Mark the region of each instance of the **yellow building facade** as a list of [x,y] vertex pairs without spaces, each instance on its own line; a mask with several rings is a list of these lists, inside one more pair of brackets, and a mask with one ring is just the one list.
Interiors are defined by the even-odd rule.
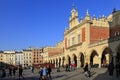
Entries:
[[79,21],[78,16],[78,11],[73,7],[71,11],[71,15],[69,19],[69,28],[65,30],[64,35],[64,39],[62,43],[60,43],[61,45],[64,49],[63,54],[56,54],[48,58],[48,61],[50,61],[53,63],[54,63],[59,60],[59,56],[61,59],[63,56],[64,60],[64,65],[74,63],[76,64],[78,68],[81,67],[82,67],[86,64],[85,63],[91,64],[89,65],[93,66],[97,65],[100,69],[103,66],[107,66],[112,60],[116,65],[116,61],[120,61],[120,11],[114,11],[107,17],[106,18],[103,14],[100,18],[98,18],[94,15],[92,19],[87,9],[86,14],[84,18]]
[[22,51],[24,59],[24,67],[28,67],[32,66],[33,62],[32,57],[32,51],[29,49],[23,49]]

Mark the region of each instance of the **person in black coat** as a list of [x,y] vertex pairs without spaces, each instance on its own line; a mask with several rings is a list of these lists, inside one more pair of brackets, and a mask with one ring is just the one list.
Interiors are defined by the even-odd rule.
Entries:
[[4,68],[2,70],[2,77],[1,75],[2,79],[4,77],[6,77],[6,72]]
[[114,65],[112,61],[108,66],[109,75],[112,76],[113,76],[114,69]]
[[119,77],[120,73],[120,62],[117,62],[116,65],[116,76]]
[[43,73],[43,69],[41,65],[40,69],[39,74],[40,75],[39,80],[42,80]]
[[21,65],[19,67],[19,80],[20,80],[20,78],[21,76],[24,80],[24,77],[22,73],[23,73],[23,69]]
[[9,66],[9,76],[12,76],[12,66]]
[[50,66],[51,65],[47,66],[47,77],[48,75],[50,79],[51,77],[51,72],[52,70]]
[[88,64],[87,62],[84,68],[84,72],[88,71]]
[[13,74],[15,77],[16,70],[15,66],[14,68],[13,66]]
[[90,75],[91,77],[90,72],[88,68],[88,64],[87,62],[84,68],[84,72],[87,73],[87,77],[90,77]]

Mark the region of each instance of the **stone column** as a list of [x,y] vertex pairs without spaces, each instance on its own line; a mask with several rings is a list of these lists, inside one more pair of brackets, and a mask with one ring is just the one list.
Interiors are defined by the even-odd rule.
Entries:
[[99,66],[100,69],[101,67],[101,56],[98,56]]
[[56,63],[56,59],[55,62],[55,69],[57,67]]
[[60,65],[62,68],[63,62],[62,58],[61,61]]
[[80,60],[81,59],[77,58],[77,68],[80,68],[81,64]]
[[71,63],[75,63],[73,57],[71,59]]

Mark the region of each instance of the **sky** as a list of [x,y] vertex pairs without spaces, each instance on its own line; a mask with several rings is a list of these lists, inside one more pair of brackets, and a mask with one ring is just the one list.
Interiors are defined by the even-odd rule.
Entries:
[[113,10],[113,8],[117,8],[115,9],[120,10],[120,0],[0,0],[0,50],[19,50],[26,49],[30,47],[37,47],[54,46],[57,44],[55,43],[62,41],[64,38],[64,34],[65,28],[68,28],[69,26],[69,18],[71,13],[72,5],[73,3],[75,6],[75,8],[77,8],[79,16],[79,20],[82,17],[84,17],[86,13],[87,8],[88,9],[90,16],[96,15],[98,17],[102,16],[104,14],[105,16],[109,16],[109,14],[111,14]]

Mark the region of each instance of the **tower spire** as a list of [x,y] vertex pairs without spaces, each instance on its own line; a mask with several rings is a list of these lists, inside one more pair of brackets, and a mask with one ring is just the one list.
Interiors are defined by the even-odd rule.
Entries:
[[72,7],[72,9],[75,9],[75,6],[73,2]]
[[88,10],[87,8],[85,20],[90,20],[90,16]]
[[89,12],[87,8],[86,15],[87,16],[89,16]]

